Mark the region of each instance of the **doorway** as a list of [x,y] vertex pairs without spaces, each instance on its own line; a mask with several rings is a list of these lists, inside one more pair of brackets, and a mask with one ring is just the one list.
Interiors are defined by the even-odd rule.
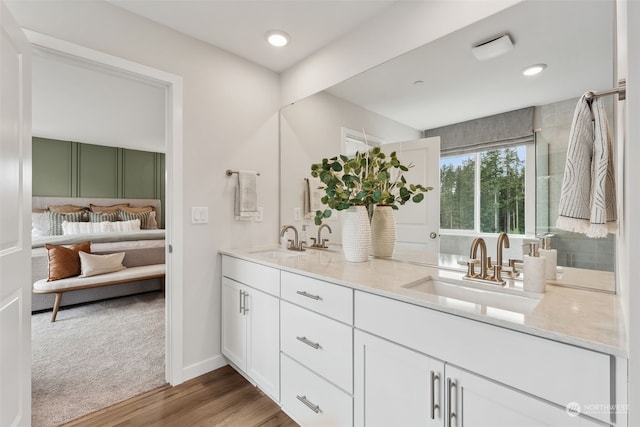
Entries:
[[165,91],[165,163],[166,207],[165,211],[166,245],[165,337],[165,381],[173,386],[183,382],[182,338],[182,320],[183,316],[182,301],[182,258],[173,254],[181,254],[183,245],[182,234],[182,198],[181,194],[182,182],[182,78],[166,72],[35,32],[23,30],[32,45],[56,54],[68,56],[117,73],[124,73],[145,81],[149,81],[163,86]]

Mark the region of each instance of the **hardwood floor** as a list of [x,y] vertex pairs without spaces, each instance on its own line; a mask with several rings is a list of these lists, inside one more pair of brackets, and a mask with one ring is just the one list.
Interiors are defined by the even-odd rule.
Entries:
[[260,426],[269,427],[298,425],[281,410],[278,405],[229,366],[217,370],[174,387],[165,386],[80,418],[64,425],[64,427],[80,426],[89,427],[174,426],[178,427],[215,426],[237,426],[241,427]]

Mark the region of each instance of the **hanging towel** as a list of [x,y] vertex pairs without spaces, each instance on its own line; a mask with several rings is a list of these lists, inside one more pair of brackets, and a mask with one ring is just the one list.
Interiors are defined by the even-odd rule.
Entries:
[[323,186],[323,184],[321,180],[317,178],[309,177],[311,178],[305,178],[304,183],[304,216],[307,218],[314,218],[316,211],[325,209],[327,207],[322,204],[321,200],[325,193],[324,188],[319,188]]
[[572,123],[559,206],[559,216],[556,224],[557,228],[569,231],[583,233],[588,237],[601,238],[617,231],[617,215],[616,194],[613,163],[612,143],[605,110],[602,101],[597,98],[590,101],[590,93],[586,92],[580,99],[576,107]]
[[234,212],[237,219],[245,217],[253,217],[258,214],[257,203],[257,172],[253,171],[241,170],[238,173],[238,182],[236,187]]

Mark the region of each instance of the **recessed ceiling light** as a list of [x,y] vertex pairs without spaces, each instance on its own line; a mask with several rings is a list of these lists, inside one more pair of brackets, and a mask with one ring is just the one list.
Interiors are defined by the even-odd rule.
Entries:
[[279,30],[271,30],[266,33],[265,36],[266,39],[269,44],[276,47],[283,47],[289,43],[290,37],[286,32]]
[[417,80],[413,82],[413,85],[417,85],[416,86],[424,84],[424,81],[422,80]]
[[547,66],[546,64],[537,64],[529,66],[522,70],[522,74],[525,76],[533,76],[538,74],[542,72]]

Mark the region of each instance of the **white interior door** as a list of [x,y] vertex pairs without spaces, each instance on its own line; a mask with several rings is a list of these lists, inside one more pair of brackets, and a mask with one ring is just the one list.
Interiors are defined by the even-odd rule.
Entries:
[[31,422],[31,275],[30,271],[31,251],[31,94],[30,48],[27,39],[9,13],[4,3],[0,2],[0,176],[0,426],[29,426]]
[[397,241],[398,248],[415,249],[424,250],[435,253],[439,253],[439,227],[440,195],[439,191],[440,175],[439,170],[440,148],[440,136],[409,141],[381,145],[381,147],[387,154],[396,151],[401,162],[405,165],[412,162],[413,166],[404,175],[408,183],[419,184],[433,187],[433,190],[426,192],[424,202],[418,203],[408,202],[395,212],[397,231]]

